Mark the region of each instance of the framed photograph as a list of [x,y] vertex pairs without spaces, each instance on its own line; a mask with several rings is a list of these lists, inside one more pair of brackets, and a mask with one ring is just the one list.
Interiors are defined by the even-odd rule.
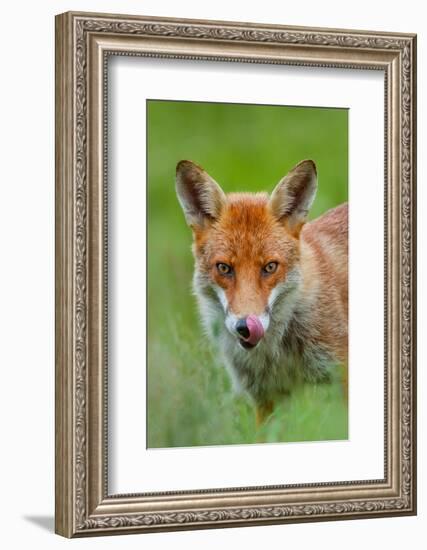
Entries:
[[416,514],[416,233],[416,36],[409,34],[325,29],[69,12],[56,17],[56,533],[68,537],[406,515]]

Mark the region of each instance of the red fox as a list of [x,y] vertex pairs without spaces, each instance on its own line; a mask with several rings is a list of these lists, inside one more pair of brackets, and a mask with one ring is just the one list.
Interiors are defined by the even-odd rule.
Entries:
[[279,182],[270,196],[266,193],[232,193],[226,195],[218,184],[200,167],[191,161],[183,160],[177,164],[176,191],[187,222],[193,232],[193,251],[195,262],[193,285],[204,325],[210,335],[217,338],[235,389],[245,391],[256,404],[258,426],[273,412],[274,401],[291,391],[297,380],[316,382],[329,380],[331,365],[342,364],[346,370],[348,347],[348,204],[340,205],[313,221],[306,223],[307,215],[314,200],[317,188],[317,173],[315,164],[311,159],[300,162]]

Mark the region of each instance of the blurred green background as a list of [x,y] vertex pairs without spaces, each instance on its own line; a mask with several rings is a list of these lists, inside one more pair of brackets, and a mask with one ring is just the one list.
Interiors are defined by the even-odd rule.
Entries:
[[212,343],[202,333],[195,299],[191,290],[193,263],[191,251],[191,235],[176,197],[174,184],[176,163],[183,159],[192,160],[201,165],[226,191],[271,191],[279,180],[299,161],[309,158],[317,163],[319,182],[318,191],[310,216],[315,217],[347,200],[348,148],[348,110],[339,109],[148,100],[147,106],[148,174],[148,399],[147,426],[149,447],[164,447],[252,443],[261,440],[269,442],[348,439],[348,416],[339,381],[329,384],[299,387],[284,402],[279,404],[269,422],[258,433],[255,427],[253,407],[245,397],[233,395],[227,373],[216,354]]

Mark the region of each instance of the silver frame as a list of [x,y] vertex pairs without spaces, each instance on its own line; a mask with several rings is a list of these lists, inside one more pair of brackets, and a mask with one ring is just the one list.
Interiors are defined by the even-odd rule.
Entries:
[[[409,34],[323,29],[69,12],[56,17],[56,512],[56,532],[67,537],[155,531],[416,514],[416,341],[415,324],[416,306],[415,129],[416,107],[416,36]],[[330,483],[118,495],[107,494],[107,426],[106,253],[107,58],[111,55],[136,55],[144,57],[193,59],[208,62],[222,61],[381,70],[385,76],[385,215],[386,349],[385,382],[385,479]]]

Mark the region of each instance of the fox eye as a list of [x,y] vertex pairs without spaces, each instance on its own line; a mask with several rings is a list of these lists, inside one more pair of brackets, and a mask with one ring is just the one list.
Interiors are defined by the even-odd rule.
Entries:
[[275,272],[278,266],[278,263],[273,261],[268,263],[262,268],[262,271],[266,274],[271,274]]
[[230,265],[223,263],[217,263],[216,266],[218,270],[221,275],[230,275],[232,272],[232,268]]

